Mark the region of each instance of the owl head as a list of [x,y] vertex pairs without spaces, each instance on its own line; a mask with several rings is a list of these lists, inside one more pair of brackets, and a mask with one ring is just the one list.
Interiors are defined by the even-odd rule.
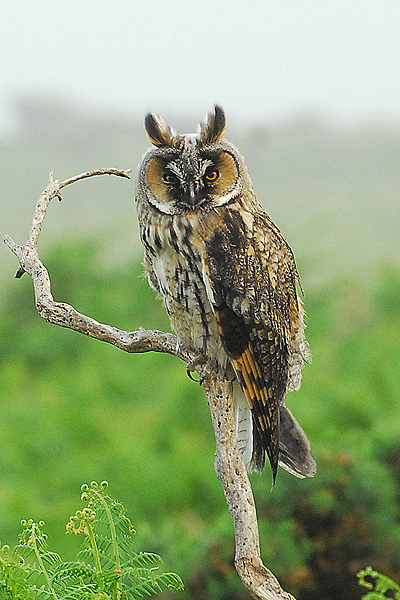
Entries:
[[199,126],[197,133],[178,135],[158,117],[150,112],[145,119],[145,129],[153,147],[145,154],[139,167],[137,182],[137,202],[145,200],[157,210],[165,214],[186,214],[192,211],[211,211],[217,207],[230,203],[242,193],[244,184],[249,182],[244,161],[238,150],[223,137],[226,126],[225,114],[221,106],[215,105],[204,123]]

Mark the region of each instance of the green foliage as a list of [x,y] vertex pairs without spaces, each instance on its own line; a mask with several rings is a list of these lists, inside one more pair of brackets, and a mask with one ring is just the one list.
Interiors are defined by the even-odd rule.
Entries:
[[359,579],[359,584],[371,590],[372,590],[363,596],[361,600],[385,600],[389,597],[396,600],[400,600],[400,586],[389,578],[374,570],[370,566],[356,574]]
[[[129,355],[105,344],[44,322],[37,314],[32,297],[32,284],[27,275],[4,288],[0,316],[0,430],[0,531],[3,540],[17,538],[16,522],[29,513],[36,521],[51,508],[45,529],[66,560],[75,560],[73,536],[60,536],[59,523],[68,510],[80,481],[111,479],[129,513],[135,514],[136,544],[162,556],[168,565],[178,565],[189,599],[241,600],[247,598],[233,568],[233,525],[213,466],[215,445],[208,408],[201,388],[187,379],[183,362],[162,354]],[[270,493],[270,473],[251,475],[260,525],[260,541],[264,562],[299,600],[354,600],[360,591],[355,574],[368,563],[396,580],[400,580],[400,462],[398,393],[400,388],[400,318],[399,303],[400,273],[396,267],[385,265],[371,272],[368,285],[354,276],[315,288],[304,279],[307,334],[313,354],[313,364],[305,366],[301,391],[288,394],[287,403],[307,432],[317,461],[317,475],[311,480],[297,480],[280,469],[274,491]],[[51,274],[54,299],[72,303],[78,310],[123,329],[149,328],[170,329],[165,310],[143,278],[140,259],[110,271],[101,242],[83,241],[58,246],[42,257]],[[175,592],[163,591],[163,595],[172,599]]]
[[75,561],[64,562],[58,554],[47,550],[47,537],[42,530],[44,522],[35,523],[32,519],[21,522],[24,528],[19,537],[19,543],[11,553],[9,546],[3,546],[0,555],[0,600],[44,600],[50,598],[54,600],[132,600],[160,593],[163,587],[176,590],[183,590],[183,584],[179,576],[173,573],[159,573],[158,569],[162,564],[161,558],[155,553],[133,552],[133,538],[134,530],[130,521],[125,515],[124,506],[105,493],[109,484],[103,481],[99,486],[96,482],[82,485],[82,500],[87,501],[87,506],[71,517],[66,527],[67,533],[84,536],[84,547],[78,554]]

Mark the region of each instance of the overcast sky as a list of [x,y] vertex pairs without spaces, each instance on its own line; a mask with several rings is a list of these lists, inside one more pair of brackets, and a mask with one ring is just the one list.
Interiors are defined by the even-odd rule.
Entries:
[[2,4],[0,46],[0,132],[11,126],[13,95],[36,93],[72,98],[82,103],[117,111],[122,109],[142,113],[151,110],[169,115],[198,111],[201,118],[215,101],[222,104],[230,117],[239,120],[284,118],[289,114],[312,110],[326,112],[336,118],[355,120],[371,115],[399,119],[400,93],[400,0],[394,0],[201,0],[145,0],[71,0],[31,1],[14,0]]

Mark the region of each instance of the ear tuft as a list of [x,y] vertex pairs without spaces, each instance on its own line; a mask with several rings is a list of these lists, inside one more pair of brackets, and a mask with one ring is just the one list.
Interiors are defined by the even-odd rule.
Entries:
[[173,137],[173,133],[170,127],[167,126],[163,120],[159,118],[153,113],[148,113],[145,118],[145,129],[149,139],[152,144],[158,147],[164,146],[168,146],[172,144]]
[[224,110],[218,105],[214,105],[212,111],[208,115],[207,119],[205,123],[201,125],[200,136],[200,142],[204,145],[206,145],[219,140],[223,135],[225,131],[226,127],[226,120]]

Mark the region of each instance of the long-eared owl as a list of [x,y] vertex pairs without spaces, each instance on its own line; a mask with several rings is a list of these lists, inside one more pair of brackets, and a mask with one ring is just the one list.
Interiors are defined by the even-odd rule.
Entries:
[[144,155],[138,170],[136,197],[141,239],[145,250],[144,263],[150,286],[161,295],[180,343],[195,355],[207,360],[226,377],[233,380],[233,395],[238,450],[248,471],[262,471],[267,453],[275,480],[278,464],[297,477],[313,476],[316,468],[307,436],[285,404],[286,391],[300,388],[302,364],[311,358],[304,332],[304,312],[296,288],[301,287],[292,251],[282,234],[264,211],[255,194],[243,159],[236,147],[223,138],[226,125],[224,111],[217,104],[195,134],[178,135],[153,113],[146,115],[145,128],[153,147]]

